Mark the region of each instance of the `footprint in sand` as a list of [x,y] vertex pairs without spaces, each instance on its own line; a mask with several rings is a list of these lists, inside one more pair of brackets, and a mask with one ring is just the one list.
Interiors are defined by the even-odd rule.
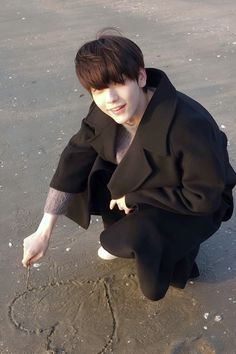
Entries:
[[184,340],[184,341],[177,343],[174,344],[171,349],[170,354],[216,354],[217,352],[215,347],[209,341],[209,340],[203,337],[197,337],[193,338],[189,338]]

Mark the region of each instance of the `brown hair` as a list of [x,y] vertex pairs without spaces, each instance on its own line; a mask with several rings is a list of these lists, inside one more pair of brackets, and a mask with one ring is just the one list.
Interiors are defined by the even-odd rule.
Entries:
[[100,31],[97,39],[86,43],[78,50],[75,60],[75,65],[77,77],[84,88],[90,92],[91,88],[100,89],[107,88],[112,83],[116,83],[125,84],[125,78],[138,81],[139,72],[140,68],[144,68],[144,61],[142,52],[138,46],[134,42],[118,33],[112,34],[106,34],[106,31]]

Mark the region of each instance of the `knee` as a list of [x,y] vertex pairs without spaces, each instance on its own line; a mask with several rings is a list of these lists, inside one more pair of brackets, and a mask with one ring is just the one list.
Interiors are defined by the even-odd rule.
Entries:
[[139,276],[139,280],[140,288],[144,296],[148,299],[152,301],[157,301],[163,299],[168,289],[169,285],[168,281],[161,281],[159,277],[157,276],[156,275],[155,279],[147,278],[140,278]]
[[157,301],[161,300],[165,296],[167,289],[163,290],[165,289],[147,288],[149,289],[145,288],[147,289],[141,289],[144,296],[149,300],[153,301]]

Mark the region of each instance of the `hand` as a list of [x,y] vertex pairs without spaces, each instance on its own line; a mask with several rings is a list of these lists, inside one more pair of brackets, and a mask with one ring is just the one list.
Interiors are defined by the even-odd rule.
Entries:
[[47,250],[49,244],[49,240],[58,217],[58,215],[48,214],[50,213],[44,213],[43,217],[40,223],[36,232],[24,239],[24,253],[22,262],[23,266],[28,267],[33,263],[37,261],[43,256],[44,256]]
[[125,196],[122,197],[118,199],[112,199],[110,202],[110,209],[113,209],[117,204],[117,206],[119,209],[120,210],[124,210],[125,214],[129,214],[133,209],[127,207],[126,203],[125,202]]
[[49,242],[49,237],[48,235],[44,235],[36,231],[36,232],[25,238],[23,243],[24,247],[23,258],[22,263],[24,267],[27,267],[38,261],[40,258],[44,256],[48,248]]

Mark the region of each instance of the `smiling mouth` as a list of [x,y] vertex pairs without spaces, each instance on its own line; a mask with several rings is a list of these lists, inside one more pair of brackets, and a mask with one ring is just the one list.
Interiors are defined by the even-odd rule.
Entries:
[[126,105],[126,104],[119,106],[115,108],[110,109],[110,111],[111,111],[116,114],[122,111],[123,109]]

